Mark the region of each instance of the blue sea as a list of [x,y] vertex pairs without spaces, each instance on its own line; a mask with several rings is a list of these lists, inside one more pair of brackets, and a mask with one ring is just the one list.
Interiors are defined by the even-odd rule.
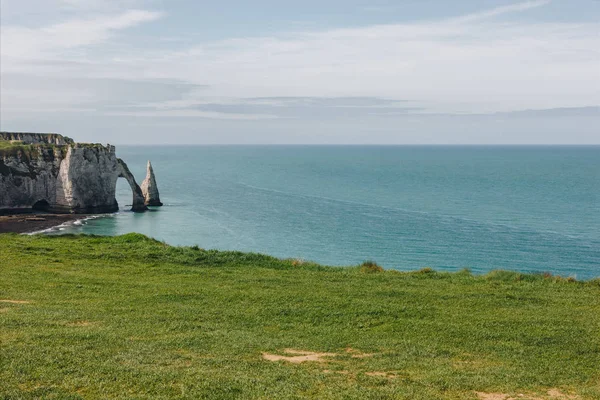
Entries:
[[353,265],[370,259],[389,269],[412,270],[427,267],[447,271],[469,268],[477,273],[498,269],[550,273],[587,279],[600,276],[600,146],[547,146],[543,147],[457,146],[180,146],[142,147],[122,146],[117,148],[118,156],[124,159],[140,183],[144,179],[146,160],[152,160],[164,206],[140,215],[126,210],[131,203],[131,191],[124,180],[119,180],[118,201],[124,211],[63,228],[62,233],[81,233],[111,235],[139,232],[174,245],[198,245],[202,248],[259,252],[285,258],[298,258],[331,265]]

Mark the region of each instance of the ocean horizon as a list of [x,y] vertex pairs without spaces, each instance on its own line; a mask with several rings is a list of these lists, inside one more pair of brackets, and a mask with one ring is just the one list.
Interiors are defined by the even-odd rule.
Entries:
[[141,214],[126,211],[131,202],[131,191],[125,180],[119,179],[117,197],[121,210],[117,213],[62,227],[50,233],[80,233],[110,235],[138,232],[173,245],[197,245],[205,249],[235,250],[265,253],[284,258],[296,258],[332,265],[353,265],[372,259],[388,269],[413,270],[428,267],[442,271],[456,271],[467,267],[477,274],[499,269],[552,274],[588,279],[600,276],[600,146],[563,145],[155,145],[117,146],[117,155],[126,160],[139,183],[144,179],[147,159],[152,161],[164,206]]

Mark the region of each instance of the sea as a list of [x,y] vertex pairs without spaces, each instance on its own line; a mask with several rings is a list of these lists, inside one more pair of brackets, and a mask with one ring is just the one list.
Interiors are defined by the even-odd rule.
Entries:
[[264,253],[283,258],[309,260],[328,265],[345,266],[372,260],[388,269],[413,270],[429,267],[441,271],[456,271],[467,267],[477,274],[499,269],[533,273],[548,273],[580,279],[600,278],[600,146],[256,146],[119,146],[116,154],[125,160],[139,183],[145,178],[147,159],[152,162],[164,206],[145,213],[127,211],[133,195],[124,178],[119,180],[116,194],[122,211],[57,228],[49,234],[77,233],[111,235],[139,232],[172,245],[197,245],[203,248]]

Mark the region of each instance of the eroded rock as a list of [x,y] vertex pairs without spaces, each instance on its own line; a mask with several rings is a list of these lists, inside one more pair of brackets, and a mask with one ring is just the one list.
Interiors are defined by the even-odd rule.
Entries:
[[117,179],[121,176],[127,180],[132,190],[132,211],[146,210],[142,191],[124,162],[116,157],[114,146],[95,144],[80,144],[59,135],[0,133],[0,140],[8,141],[19,140],[23,145],[0,147],[0,209],[17,209],[40,208],[51,212],[64,213],[108,213],[117,211],[119,207],[115,196]]
[[160,201],[160,197],[154,173],[153,168],[150,161],[147,161],[147,174],[144,180],[141,185],[141,189],[144,197],[145,203],[148,206],[161,206],[164,204]]

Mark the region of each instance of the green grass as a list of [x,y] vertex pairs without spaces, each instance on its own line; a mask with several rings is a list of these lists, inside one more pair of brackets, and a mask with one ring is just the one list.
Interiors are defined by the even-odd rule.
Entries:
[[[30,160],[38,157],[42,152],[51,153],[56,149],[60,149],[63,156],[64,157],[70,145],[59,145],[46,143],[28,144],[24,144],[23,142],[15,141],[9,141],[0,139],[0,156],[5,157],[13,157],[21,154],[21,156]],[[104,145],[97,143],[77,143],[72,145],[80,148],[101,149],[105,148]]]
[[[451,274],[425,270],[409,273],[379,270],[374,263],[367,267],[333,268],[295,260],[280,260],[264,255],[172,247],[136,234],[110,238],[71,236],[52,237],[0,235],[0,300],[29,301],[21,304],[0,302],[0,399],[27,399],[158,399],[175,398],[204,399],[477,399],[476,391],[545,396],[551,387],[587,400],[600,398],[600,281],[574,282],[548,276],[501,271],[477,277],[467,271]],[[324,363],[310,362],[299,364],[263,360],[262,353],[281,354],[287,348],[338,354]],[[345,348],[374,355],[355,359]],[[370,376],[371,372],[382,372],[388,376]]]
[[14,157],[20,154],[23,157],[28,160],[35,159],[42,153],[47,153],[51,154],[57,148],[61,149],[61,151],[66,152],[67,146],[59,146],[52,144],[25,144],[21,142],[13,142],[2,140],[0,140],[0,157]]
[[25,145],[21,142],[17,141],[8,141],[1,138],[0,139],[0,150],[6,150],[10,149],[14,147],[22,147]]

